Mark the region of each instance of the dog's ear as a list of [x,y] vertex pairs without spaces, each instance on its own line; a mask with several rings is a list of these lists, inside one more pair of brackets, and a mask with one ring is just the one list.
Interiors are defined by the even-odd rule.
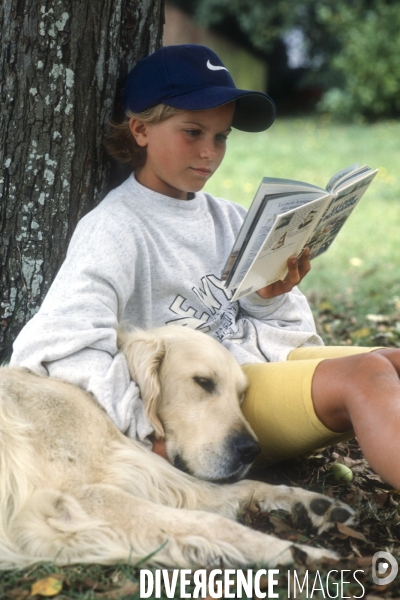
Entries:
[[153,336],[150,332],[140,331],[129,333],[119,330],[118,333],[118,345],[125,353],[131,377],[138,384],[145,407],[146,415],[154,429],[156,438],[159,439],[164,439],[164,429],[158,417],[158,411],[160,399],[160,389],[159,370],[165,355],[165,345],[163,340]]

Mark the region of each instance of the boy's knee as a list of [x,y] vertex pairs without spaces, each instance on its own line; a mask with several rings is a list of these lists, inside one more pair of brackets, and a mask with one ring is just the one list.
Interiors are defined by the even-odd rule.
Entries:
[[358,367],[365,375],[369,373],[374,374],[393,373],[394,371],[393,367],[391,363],[385,355],[381,354],[377,351],[371,351],[373,352],[356,355],[355,356],[356,359],[357,357]]
[[325,360],[320,362],[314,374],[312,389],[312,396],[315,413],[320,421],[330,430],[336,432],[344,432],[356,427],[354,419],[376,407],[376,402],[380,403],[382,398],[400,386],[396,370],[388,359],[383,355],[376,352],[368,352],[345,357]]
[[399,378],[396,370],[391,362],[383,355],[375,352],[355,356],[357,356],[346,379],[345,390],[345,394],[347,398],[347,403],[350,405],[362,398],[366,408],[368,400],[374,403],[379,402],[383,395],[388,393],[399,386]]
[[383,355],[375,352],[356,355],[350,358],[354,359],[349,363],[348,377],[351,381],[364,383],[375,379],[391,377],[397,377],[397,374],[391,362]]
[[329,390],[332,397],[347,399],[352,398],[359,391],[363,391],[377,387],[385,380],[398,380],[397,372],[389,360],[383,355],[377,352],[371,352],[367,353],[362,353],[341,358],[329,359],[320,363],[315,374],[313,384],[313,389],[325,390]]

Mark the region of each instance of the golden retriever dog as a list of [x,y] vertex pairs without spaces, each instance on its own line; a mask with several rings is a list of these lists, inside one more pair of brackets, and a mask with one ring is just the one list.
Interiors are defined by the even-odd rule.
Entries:
[[[239,365],[223,346],[205,334],[184,327],[170,326],[146,332],[120,333],[120,351],[125,352],[133,380],[138,382],[147,413],[158,438],[165,438],[169,462],[122,434],[92,396],[77,387],[59,379],[39,376],[26,369],[5,367],[0,370],[0,569],[20,567],[39,561],[52,561],[56,563],[91,562],[110,564],[120,561],[134,563],[152,555],[146,563],[169,567],[232,566],[288,564],[292,561],[291,543],[252,530],[234,521],[254,502],[263,511],[274,509],[306,513],[319,532],[328,528],[334,521],[351,522],[353,513],[347,506],[324,496],[295,487],[273,486],[256,481],[242,480],[259,450],[257,439],[240,411],[240,402],[246,387],[246,380]],[[318,559],[330,553],[320,549],[298,546],[312,557]]]

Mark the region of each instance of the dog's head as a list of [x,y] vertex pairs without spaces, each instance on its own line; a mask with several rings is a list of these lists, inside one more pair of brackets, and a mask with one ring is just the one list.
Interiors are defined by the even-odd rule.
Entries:
[[240,404],[247,386],[246,377],[233,357],[222,345],[206,334],[182,326],[169,326],[148,331],[136,331],[132,333],[119,333],[119,343],[126,355],[132,379],[138,383],[145,406],[148,419],[154,427],[156,438],[165,440],[169,459],[172,464],[198,478],[214,481],[239,479],[245,475],[260,450],[256,436],[241,413]]

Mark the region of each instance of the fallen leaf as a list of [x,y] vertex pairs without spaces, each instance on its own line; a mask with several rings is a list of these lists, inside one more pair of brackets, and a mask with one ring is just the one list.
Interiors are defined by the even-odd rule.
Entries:
[[373,556],[361,556],[363,557],[359,557],[356,562],[357,566],[362,567],[371,567],[373,558]]
[[371,334],[371,329],[367,327],[362,327],[364,328],[361,328],[352,332],[351,335],[353,339],[357,340],[362,338],[367,337]]
[[31,596],[40,595],[44,597],[50,597],[55,596],[62,590],[63,584],[63,576],[52,575],[45,578],[39,580],[32,584],[31,589]]
[[351,264],[353,266],[358,267],[362,266],[363,262],[363,261],[361,258],[357,257],[353,257],[349,259],[349,264]]
[[389,495],[387,492],[385,492],[377,490],[373,492],[373,498],[375,502],[378,506],[383,507],[385,504]]
[[291,531],[292,529],[284,520],[278,517],[270,516],[269,519],[274,528],[275,533],[279,534],[279,533]]
[[[81,581],[82,585],[89,590],[95,591],[95,590],[99,592],[106,591],[109,589],[110,585],[105,585],[90,577],[84,577]],[[114,585],[119,583],[117,582],[119,581],[114,581],[112,577],[112,581]]]
[[366,479],[369,481],[374,482],[384,483],[382,479],[377,474],[373,473],[368,473],[370,474],[366,475]]
[[365,317],[371,322],[376,323],[388,323],[390,322],[390,318],[389,317],[385,315],[373,314],[369,314]]
[[259,582],[259,586],[260,590],[263,590],[268,588],[268,577],[261,575]]
[[363,459],[359,459],[355,460],[349,457],[345,456],[343,456],[337,461],[339,462],[343,462],[344,465],[352,469],[358,466],[361,466],[365,468],[368,466],[365,460]]
[[367,542],[367,540],[363,533],[357,531],[341,523],[336,523],[336,527],[339,532],[348,537],[349,537],[361,540],[365,542]]
[[131,581],[127,581],[124,585],[114,590],[95,594],[95,599],[108,600],[119,600],[129,595],[135,594],[139,588],[139,584]]
[[[371,586],[371,589],[375,591],[382,592],[382,593],[388,589],[389,585],[390,584],[387,584],[383,585],[375,585]],[[375,599],[378,598],[381,600],[387,600],[387,596],[377,596],[371,595],[373,596],[367,596],[367,597]]]
[[353,554],[358,557],[361,558],[362,556],[358,548],[357,547],[356,543],[352,540],[350,540],[350,544]]
[[318,306],[319,311],[324,312],[332,312],[334,311],[334,307],[333,306],[330,302],[326,301],[322,301]]
[[8,596],[9,600],[24,600],[30,595],[29,591],[22,588],[15,588],[15,589],[8,592]]

